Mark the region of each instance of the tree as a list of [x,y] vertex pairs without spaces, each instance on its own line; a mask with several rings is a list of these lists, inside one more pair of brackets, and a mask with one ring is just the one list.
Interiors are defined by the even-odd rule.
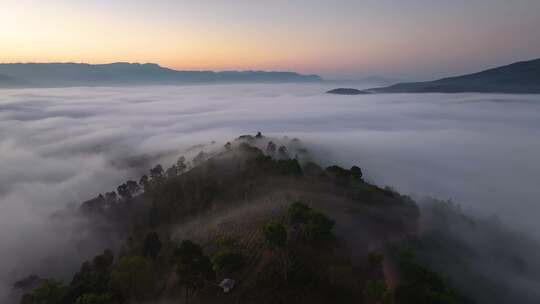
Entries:
[[129,189],[126,183],[120,184],[117,188],[118,195],[125,200],[127,200],[131,198],[131,193],[130,195]]
[[58,304],[62,303],[64,297],[66,296],[68,289],[62,282],[53,280],[45,280],[43,284],[39,287],[34,290],[31,295],[31,302],[28,303],[45,304]]
[[146,258],[138,256],[126,256],[121,258],[114,266],[111,273],[111,288],[125,297],[123,298],[133,298],[142,299],[153,286],[153,273],[152,264]]
[[256,136],[255,137],[255,138],[259,139],[263,137],[261,132],[257,132]]
[[114,256],[111,250],[107,249],[102,254],[95,256],[91,262],[87,261],[83,263],[79,271],[74,276],[69,286],[69,291],[66,300],[66,302],[72,303],[82,295],[87,294],[100,294],[108,292],[109,288],[110,276],[111,268],[114,260]]
[[273,221],[269,221],[263,228],[263,232],[265,240],[269,247],[274,248],[278,247],[282,247],[286,244],[287,238],[287,233],[284,226],[280,223]]
[[164,171],[162,166],[159,164],[150,170],[150,177],[152,181],[156,181],[160,180],[163,176]]
[[126,183],[127,188],[131,196],[136,195],[140,190],[140,188],[136,181],[130,180],[128,180]]
[[176,272],[179,277],[179,283],[185,287],[186,302],[188,302],[191,294],[196,290],[202,288],[209,281],[215,280],[215,273],[212,267],[212,264],[208,256],[204,255],[202,248],[198,245],[188,240],[184,240],[175,251],[174,253],[176,260]]
[[269,141],[267,145],[266,150],[267,154],[272,155],[276,152],[276,145],[271,141]]
[[361,168],[360,168],[357,166],[352,166],[350,170],[351,173],[354,178],[361,179],[363,175]]
[[386,284],[384,280],[368,280],[366,283],[365,290],[365,294],[368,301],[377,303],[382,301],[388,290]]
[[310,210],[309,213],[307,222],[305,226],[306,236],[307,234],[308,239],[313,240],[319,240],[328,239],[332,237],[332,230],[335,224],[335,222],[327,217],[323,214],[319,212],[314,210]]
[[159,238],[159,235],[155,232],[149,232],[144,239],[143,254],[146,257],[150,257],[154,260],[155,260],[161,250],[162,244]]
[[108,304],[113,303],[111,294],[106,293],[108,294],[102,294],[88,293],[90,294],[85,294],[81,296],[76,300],[75,304]]
[[432,303],[439,304],[466,303],[462,297],[458,296],[453,289],[448,286],[446,281],[437,273],[420,264],[412,251],[404,250],[398,254],[397,262],[400,275],[400,284],[396,287],[394,296],[397,303],[410,304],[415,304]]
[[298,201],[296,201],[291,204],[288,209],[288,214],[290,222],[295,224],[307,222],[311,208],[304,204]]
[[149,179],[147,175],[143,175],[140,179],[139,182],[140,187],[142,187],[144,191],[148,191],[149,189]]
[[230,151],[232,147],[232,144],[229,142],[227,142],[224,146],[224,148],[228,151]]
[[177,165],[176,163],[178,174],[181,174],[185,172],[187,168],[187,166],[185,162],[185,157],[181,155],[177,161]]

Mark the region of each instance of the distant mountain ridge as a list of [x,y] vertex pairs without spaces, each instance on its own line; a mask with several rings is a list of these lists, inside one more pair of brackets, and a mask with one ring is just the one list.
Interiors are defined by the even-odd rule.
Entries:
[[305,75],[292,72],[239,71],[226,71],[222,72],[204,71],[178,71],[150,63],[144,64],[119,62],[108,64],[60,63],[20,63],[0,64],[0,87],[18,86],[35,87],[52,87],[120,85],[169,84],[196,83],[247,82],[312,82],[323,81],[319,75]]
[[531,94],[540,93],[540,59],[534,59],[536,60],[524,61],[482,71],[477,73],[440,79],[434,81],[422,82],[400,83],[386,87],[369,89],[366,92],[383,93],[427,93],[431,92],[450,93],[472,92],[493,93],[516,93],[520,94],[531,93]]

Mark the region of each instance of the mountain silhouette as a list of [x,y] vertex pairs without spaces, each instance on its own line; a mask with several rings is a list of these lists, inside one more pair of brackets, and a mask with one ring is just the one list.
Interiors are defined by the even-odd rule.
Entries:
[[[0,73],[6,79],[0,78],[0,86],[11,86],[17,83],[29,87],[54,87],[87,86],[166,84],[203,83],[257,82],[313,82],[322,81],[318,75],[304,75],[292,72],[239,71],[226,71],[222,72],[204,71],[179,71],[162,67],[156,64],[149,63],[145,64],[120,62],[118,63],[93,65],[78,63],[26,63],[0,64]],[[14,79],[20,80],[20,82],[14,81]]]
[[368,92],[392,93],[426,93],[433,92],[450,93],[471,92],[494,93],[540,93],[540,58],[534,60],[519,62],[504,66],[490,69],[477,73],[440,79],[434,81],[422,82],[400,83],[386,87],[369,89]]

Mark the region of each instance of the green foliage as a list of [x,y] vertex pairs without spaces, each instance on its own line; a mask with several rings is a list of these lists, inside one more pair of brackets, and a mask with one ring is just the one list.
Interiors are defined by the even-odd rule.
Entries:
[[350,170],[352,177],[359,179],[361,179],[363,175],[361,168],[357,166],[352,166]]
[[335,222],[327,217],[323,214],[319,212],[314,210],[310,210],[308,214],[308,218],[307,222],[305,226],[305,232],[308,239],[313,240],[323,240],[332,238],[332,230],[335,224]]
[[336,165],[334,165],[327,168],[326,171],[332,174],[336,178],[339,183],[345,184],[352,180],[359,179],[361,179],[363,175],[361,168],[354,166],[349,170],[348,170]]
[[217,272],[224,273],[228,273],[233,272],[241,268],[244,264],[244,256],[240,253],[230,250],[226,249],[222,249],[213,255],[212,259],[213,269]]
[[419,263],[411,252],[405,251],[400,253],[398,259],[398,263],[401,274],[401,284],[396,288],[395,295],[396,301],[401,304],[447,304],[460,303],[458,297],[452,289],[448,287],[445,281],[436,273],[428,269]]
[[52,280],[46,280],[42,285],[34,290],[31,297],[32,301],[31,303],[40,304],[58,304],[62,303],[63,298],[66,296],[68,289],[63,283],[58,281]]
[[201,288],[209,281],[215,280],[215,273],[212,267],[212,264],[209,257],[204,254],[202,249],[199,245],[185,239],[175,251],[174,254],[176,261],[176,272],[179,277],[180,284],[185,286],[187,291]]
[[288,209],[288,214],[290,222],[295,224],[298,223],[303,223],[307,222],[311,208],[304,204],[298,201],[296,201],[291,204]]
[[368,255],[368,262],[371,267],[379,267],[381,266],[383,261],[384,261],[384,257],[382,253],[378,252],[370,252]]
[[78,272],[74,276],[65,295],[63,303],[74,303],[77,298],[84,294],[100,294],[109,292],[110,273],[114,258],[112,251],[107,249],[102,254],[95,256],[93,260],[84,262]]
[[366,282],[365,293],[367,298],[373,301],[378,302],[382,300],[387,292],[387,288],[386,284],[384,280],[369,280]]
[[332,236],[332,230],[335,224],[335,222],[327,217],[323,214],[313,209],[302,203],[297,201],[290,205],[288,211],[289,221],[294,224],[301,224],[306,238],[310,240],[319,240],[330,239]]
[[263,232],[265,240],[269,247],[273,248],[285,246],[287,239],[287,233],[284,226],[280,223],[273,221],[269,221],[263,228]]
[[108,304],[113,303],[111,294],[97,294],[91,293],[89,294],[85,294],[80,297],[76,300],[75,304]]
[[144,240],[143,250],[143,254],[145,257],[149,257],[155,260],[161,250],[162,244],[159,238],[159,235],[155,232],[151,232],[146,235],[146,236]]
[[112,289],[120,293],[126,298],[133,298],[142,299],[153,287],[153,270],[151,262],[144,257],[136,256],[127,256],[121,258],[113,267],[111,275],[111,285]]
[[278,172],[285,175],[300,176],[303,174],[302,169],[297,159],[281,159],[276,161]]

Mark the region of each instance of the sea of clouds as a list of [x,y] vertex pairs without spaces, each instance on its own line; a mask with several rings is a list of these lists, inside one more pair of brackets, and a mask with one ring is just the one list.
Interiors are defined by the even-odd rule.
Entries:
[[514,228],[540,238],[538,219],[540,212],[540,95],[457,94],[389,94],[342,96],[323,94],[332,87],[324,84],[244,85],[228,85],[168,86],[0,90],[0,257],[0,298],[8,293],[10,282],[29,274],[69,273],[84,258],[92,256],[108,242],[83,243],[85,230],[72,223],[54,221],[49,215],[55,211],[91,198],[100,192],[109,191],[128,178],[136,178],[153,164],[170,165],[180,151],[215,140],[221,144],[242,134],[260,132],[275,136],[300,137],[323,164],[360,165],[369,181],[382,185],[389,185],[402,192],[453,200],[469,210],[485,215],[496,215]]

